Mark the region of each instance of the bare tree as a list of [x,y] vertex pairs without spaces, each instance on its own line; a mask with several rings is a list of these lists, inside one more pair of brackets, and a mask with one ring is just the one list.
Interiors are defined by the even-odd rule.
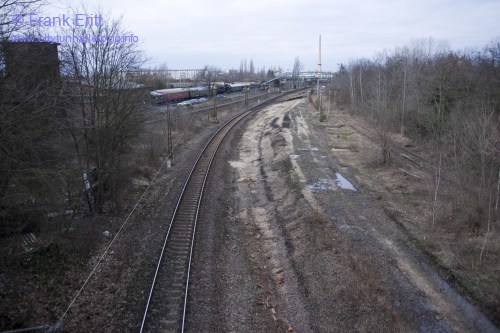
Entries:
[[29,14],[37,11],[45,2],[44,0],[0,0],[0,41],[7,39],[15,32],[21,32],[27,28],[27,25],[23,24],[24,17]]
[[253,78],[255,74],[255,67],[253,61],[253,59],[250,59],[249,70],[249,75]]
[[214,83],[219,77],[219,75],[221,72],[220,68],[213,66],[207,65],[201,70],[200,75],[200,80],[207,88],[208,97],[213,95]]
[[385,163],[389,160],[391,153],[390,145],[391,139],[391,126],[394,112],[392,112],[395,106],[391,98],[393,92],[394,82],[394,77],[391,71],[383,71],[381,63],[377,67],[377,74],[374,93],[374,105],[372,113],[372,118],[376,119],[376,125],[377,133],[381,143],[383,162]]
[[120,174],[122,167],[121,158],[125,152],[130,139],[134,137],[140,127],[142,117],[139,106],[141,102],[141,91],[128,80],[126,72],[138,69],[144,62],[144,57],[137,44],[130,40],[115,40],[131,35],[121,27],[121,19],[111,20],[100,26],[82,27],[72,27],[71,33],[76,36],[114,36],[115,39],[107,38],[94,41],[83,41],[63,44],[63,58],[65,69],[75,82],[74,91],[78,98],[79,118],[80,125],[73,128],[74,145],[80,158],[80,167],[83,173],[93,177],[95,206],[100,212],[107,197],[105,193],[110,193],[114,209],[119,210],[119,196]]
[[[424,140],[434,147],[435,161],[438,166],[440,179],[452,168],[460,189],[455,194],[461,210],[468,210],[469,218],[479,231],[489,220],[489,213],[494,205],[492,201],[496,196],[495,188],[500,161],[498,151],[499,139],[500,81],[500,43],[498,39],[490,43],[482,52],[452,52],[445,43],[439,43],[429,39],[416,41],[409,47],[398,48],[393,53],[386,51],[379,55],[375,62],[364,60],[353,61],[350,65],[335,76],[335,86],[340,88],[341,103],[350,110],[376,122],[378,134],[382,144],[382,155],[386,161],[391,152],[388,143],[392,132],[396,132],[400,127],[404,103],[404,126],[408,129],[405,134],[419,140]],[[401,70],[401,58],[405,61],[405,71]],[[437,201],[437,191],[434,191],[433,201]],[[474,200],[470,200],[470,192],[475,193]],[[442,188],[442,182],[435,189]],[[445,157],[454,156],[450,159]]]
[[240,65],[238,75],[238,79],[242,80],[245,75],[245,70],[243,58],[240,63]]
[[300,60],[298,56],[297,56],[294,61],[292,75],[294,82],[295,80],[294,86],[296,87],[298,86],[298,82],[300,75],[301,70],[302,72],[303,66],[303,65]]

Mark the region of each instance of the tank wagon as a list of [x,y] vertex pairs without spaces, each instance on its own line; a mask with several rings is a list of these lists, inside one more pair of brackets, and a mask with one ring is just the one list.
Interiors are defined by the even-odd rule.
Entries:
[[189,98],[194,98],[207,97],[208,95],[208,91],[207,87],[191,87],[193,88],[188,88],[189,92]]

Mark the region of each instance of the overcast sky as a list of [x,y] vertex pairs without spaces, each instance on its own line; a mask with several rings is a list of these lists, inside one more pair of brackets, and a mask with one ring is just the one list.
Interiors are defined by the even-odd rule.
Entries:
[[[317,69],[318,35],[322,34],[322,62],[324,70],[336,70],[340,62],[347,63],[350,59],[373,58],[376,52],[410,44],[412,40],[431,37],[439,41],[446,40],[451,49],[481,48],[494,39],[500,37],[500,0],[276,0],[219,0],[215,1],[199,0],[85,0],[87,8],[97,8],[98,4],[114,16],[123,15],[123,20],[128,30],[138,36],[143,43],[143,49],[151,59],[150,66],[166,63],[168,67],[177,69],[200,68],[207,64],[224,68],[239,68],[241,59],[252,59],[257,67],[281,66],[285,69],[292,68],[294,57],[299,56],[306,69]],[[47,11],[53,16],[69,11],[65,7],[77,1],[58,0]],[[110,18],[103,16],[104,21]]]

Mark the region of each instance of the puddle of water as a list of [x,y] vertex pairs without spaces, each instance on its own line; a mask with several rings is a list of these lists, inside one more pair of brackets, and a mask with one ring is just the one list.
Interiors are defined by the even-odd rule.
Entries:
[[302,151],[318,151],[320,150],[316,147],[311,147],[313,148],[300,148],[297,150]]
[[343,189],[354,190],[352,191],[357,191],[351,183],[338,172],[336,172],[336,182],[339,187]]
[[295,160],[296,160],[300,159],[300,155],[293,154],[289,156],[291,157],[291,158]]
[[[316,191],[331,190],[335,189],[335,187],[331,179],[319,179],[316,183],[310,184],[308,186],[309,190],[313,192]],[[338,172],[336,172],[336,178],[335,180],[336,186],[342,189],[352,190],[353,191],[357,191],[351,183],[344,177]]]
[[333,187],[330,180],[326,179],[319,179],[316,183],[308,185],[309,190],[313,191],[326,190],[332,190],[333,188]]
[[352,226],[344,223],[345,224],[337,225],[337,226],[339,230],[348,230],[352,228]]

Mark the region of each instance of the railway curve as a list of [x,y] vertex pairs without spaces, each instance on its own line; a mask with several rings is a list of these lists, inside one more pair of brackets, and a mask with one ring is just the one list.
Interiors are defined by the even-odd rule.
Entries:
[[180,194],[167,230],[148,294],[140,328],[140,332],[184,332],[191,265],[196,228],[198,222],[199,212],[204,190],[212,162],[221,143],[232,128],[244,118],[255,111],[273,103],[286,96],[302,90],[294,90],[283,93],[237,115],[228,121],[216,132],[203,149],[195,162]]

